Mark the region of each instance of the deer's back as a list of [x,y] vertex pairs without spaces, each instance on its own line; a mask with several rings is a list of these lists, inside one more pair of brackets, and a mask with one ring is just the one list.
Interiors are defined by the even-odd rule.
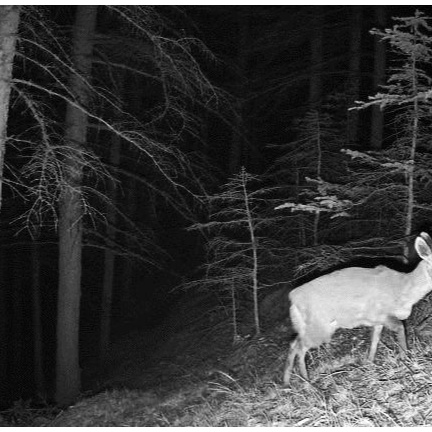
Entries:
[[310,328],[314,327],[316,331],[323,326],[334,330],[341,327],[346,328],[352,328],[364,325],[376,325],[381,323],[399,307],[399,299],[403,290],[404,275],[384,266],[379,266],[374,268],[366,268],[354,267],[336,271],[327,275],[322,276],[291,291],[289,295],[292,305],[303,322],[303,326]]

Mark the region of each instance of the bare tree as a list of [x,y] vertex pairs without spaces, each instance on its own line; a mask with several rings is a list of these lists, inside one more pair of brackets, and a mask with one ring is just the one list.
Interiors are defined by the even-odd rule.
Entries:
[[[111,314],[114,285],[115,267],[115,260],[116,256],[113,248],[107,248],[104,252],[104,275],[102,292],[101,313],[101,319],[100,350],[99,354],[102,361],[106,360],[106,355],[109,347],[111,326]],[[108,179],[108,195],[111,201],[106,208],[107,229],[106,233],[108,241],[115,242],[116,232],[115,226],[117,219],[117,213],[115,207],[118,189],[118,185],[115,179]],[[115,167],[119,165],[121,148],[120,138],[114,135],[110,151],[110,164]]]
[[[61,405],[69,404],[79,393],[81,387],[79,361],[79,325],[81,282],[81,270],[82,236],[83,231],[82,222],[83,214],[81,185],[83,176],[83,167],[80,154],[85,145],[87,134],[87,115],[85,111],[69,103],[66,112],[66,133],[65,137],[68,150],[64,163],[64,184],[60,197],[59,210],[59,281],[57,315],[56,402]],[[88,79],[91,74],[94,30],[96,25],[97,6],[78,6],[75,21],[72,40],[73,46],[72,50],[73,62],[79,74],[72,73],[70,80],[70,88],[74,93],[80,105],[85,107],[88,103],[88,91],[84,78]]]
[[260,211],[263,200],[260,196],[265,192],[264,187],[254,191],[250,190],[252,184],[258,182],[258,177],[248,173],[243,167],[240,172],[232,177],[224,186],[222,191],[209,197],[210,222],[194,224],[190,229],[208,230],[210,238],[207,245],[208,255],[208,262],[204,265],[205,271],[205,277],[186,285],[193,286],[216,287],[228,293],[232,307],[233,330],[234,342],[237,338],[237,312],[236,297],[240,290],[252,294],[255,333],[259,336],[261,329],[259,310],[259,293],[262,283],[259,279],[259,270],[265,269],[260,260],[270,249],[270,241],[259,234],[272,223],[271,219],[261,215]]
[[33,339],[33,357],[35,384],[37,394],[42,398],[46,396],[46,391],[44,371],[43,341],[42,318],[41,289],[41,277],[40,246],[36,242],[32,244],[31,252],[32,274],[32,317]]
[[1,210],[2,196],[3,171],[6,147],[7,135],[7,125],[9,109],[9,105],[11,86],[12,70],[16,47],[17,34],[20,16],[20,6],[0,6],[0,97],[0,208]]
[[[111,6],[104,18],[113,20],[119,26],[106,38],[92,38],[98,9],[92,6],[79,6],[70,48],[68,33],[60,33],[54,24],[37,15],[39,8],[33,8],[25,17],[28,25],[20,36],[25,49],[20,50],[19,61],[36,70],[31,79],[26,79],[26,68],[21,68],[22,75],[13,79],[17,104],[25,107],[26,113],[33,121],[30,128],[19,136],[20,148],[26,150],[26,164],[17,176],[25,188],[28,208],[21,218],[29,230],[46,225],[59,231],[59,274],[57,340],[56,400],[60,405],[68,404],[79,394],[80,376],[78,346],[83,235],[89,246],[114,249],[113,253],[132,256],[146,264],[154,264],[149,237],[118,207],[113,210],[125,225],[120,235],[107,240],[102,225],[106,223],[106,211],[109,198],[101,186],[111,177],[121,181],[132,179],[158,200],[171,207],[187,219],[192,219],[193,205],[203,190],[202,178],[208,179],[208,170],[197,174],[194,164],[180,146],[184,135],[198,142],[197,130],[200,108],[212,110],[223,99],[222,94],[206,77],[193,54],[197,49],[211,55],[199,40],[178,35],[152,7]],[[132,76],[139,77],[158,97],[145,100],[139,116],[128,111],[116,91],[112,78],[125,71]],[[109,151],[101,150],[97,140],[102,132],[109,143],[119,141],[127,153],[128,167],[106,163]],[[65,114],[64,135],[60,133]],[[106,297],[107,305],[111,302],[110,293]],[[57,108],[66,106],[66,114]],[[121,238],[122,244],[115,237]]]

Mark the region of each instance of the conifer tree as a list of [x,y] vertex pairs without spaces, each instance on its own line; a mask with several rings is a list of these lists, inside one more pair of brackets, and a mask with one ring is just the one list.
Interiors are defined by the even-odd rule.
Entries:
[[262,287],[260,273],[264,268],[262,261],[263,256],[270,249],[268,240],[262,235],[272,220],[264,216],[262,212],[265,204],[264,196],[266,189],[257,187],[260,178],[247,172],[243,167],[240,172],[232,177],[223,187],[222,191],[209,197],[209,205],[210,211],[209,222],[196,224],[190,228],[208,231],[210,236],[207,247],[208,257],[205,267],[205,276],[202,280],[193,282],[189,285],[203,284],[207,287],[215,286],[223,291],[228,292],[231,298],[234,333],[234,341],[237,337],[236,330],[236,303],[235,298],[242,293],[252,293],[253,307],[253,314],[256,334],[260,334],[261,330],[259,312],[259,291]]
[[[413,230],[415,213],[422,195],[422,191],[418,188],[419,182],[425,181],[425,176],[430,168],[430,159],[424,150],[428,150],[431,131],[430,111],[432,104],[431,77],[428,72],[428,66],[432,59],[432,41],[430,19],[417,10],[413,17],[393,18],[397,22],[392,29],[380,30],[372,30],[372,34],[377,35],[390,44],[391,53],[395,56],[398,66],[392,67],[387,82],[375,96],[369,98],[368,102],[359,103],[359,108],[378,107],[382,110],[386,110],[393,121],[394,139],[388,147],[379,153],[367,153],[346,151],[352,158],[356,158],[369,168],[362,174],[356,173],[356,179],[362,186],[360,200],[372,200],[378,205],[385,204],[396,217],[392,226],[400,235],[409,236]],[[429,206],[421,205],[422,209],[431,212]],[[418,153],[423,153],[421,159]]]

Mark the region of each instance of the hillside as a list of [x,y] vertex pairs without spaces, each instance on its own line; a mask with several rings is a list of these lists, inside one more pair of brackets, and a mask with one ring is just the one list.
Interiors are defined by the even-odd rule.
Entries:
[[[289,328],[286,321],[268,319],[266,329],[260,337],[247,337],[233,345],[229,318],[218,312],[208,296],[183,303],[184,314],[171,316],[150,338],[145,333],[136,332],[115,343],[112,349],[111,362],[104,375],[93,383],[94,389],[86,394],[73,406],[63,411],[32,410],[23,403],[2,414],[4,424],[47,426],[313,426],[417,426],[432,425],[432,351],[427,326],[423,326],[422,335],[410,330],[411,349],[405,361],[398,358],[394,335],[386,330],[374,365],[364,361],[369,343],[369,329],[362,329],[338,331],[331,344],[312,351],[307,359],[311,377],[310,383],[295,375],[289,388],[283,389],[281,385],[282,370],[288,347]],[[208,309],[203,309],[206,302]]]

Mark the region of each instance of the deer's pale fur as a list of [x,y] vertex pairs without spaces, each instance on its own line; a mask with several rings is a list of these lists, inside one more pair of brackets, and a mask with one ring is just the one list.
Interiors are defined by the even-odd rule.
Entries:
[[291,344],[284,373],[284,384],[288,385],[296,357],[298,357],[300,373],[304,378],[308,379],[305,363],[305,355],[308,350],[329,341],[337,328],[353,328],[361,326],[369,326],[373,327],[369,356],[369,360],[373,362],[383,327],[387,327],[397,333],[400,350],[402,355],[407,348],[404,324],[401,322],[410,316],[413,305],[432,290],[432,254],[431,249],[432,241],[427,233],[422,233],[415,239],[415,248],[422,260],[412,273],[401,273],[384,266],[369,268],[354,267],[336,271],[313,280],[295,289],[288,294],[291,302],[290,313],[292,324],[297,335]]

